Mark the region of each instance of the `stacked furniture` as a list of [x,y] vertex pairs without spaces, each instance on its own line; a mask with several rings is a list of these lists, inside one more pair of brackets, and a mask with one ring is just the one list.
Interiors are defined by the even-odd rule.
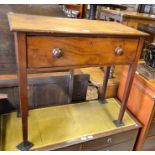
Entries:
[[[155,150],[155,80],[149,80],[139,74],[139,72],[136,72],[132,86],[130,96],[129,94],[129,98],[127,106],[130,111],[143,125],[143,128],[142,128],[137,140],[135,147],[135,150]],[[119,86],[118,93],[118,97],[121,101],[122,100],[123,94],[123,92],[127,78],[128,67],[126,66],[124,66],[122,70],[122,78]]]
[[[144,38],[147,34],[117,23],[97,21],[92,21],[76,19],[55,18],[49,17],[25,15],[21,14],[10,13],[8,16],[9,18],[10,29],[14,34],[16,49],[16,54],[18,69],[20,103],[20,107],[22,123],[21,127],[22,131],[18,143],[21,139],[21,143],[15,144],[19,150],[28,150],[32,148],[32,146],[36,146],[36,143],[32,144],[35,137],[39,138],[40,137],[38,132],[43,132],[41,128],[37,127],[41,130],[36,130],[36,135],[30,139],[28,137],[28,121],[29,123],[29,132],[33,131],[30,124],[37,114],[28,114],[28,101],[27,78],[27,73],[36,73],[54,71],[69,71],[70,75],[69,90],[69,102],[72,103],[73,83],[74,73],[73,69],[77,68],[99,66],[107,66],[107,73],[110,69],[110,65],[116,65],[129,64],[130,68],[121,106],[119,106],[119,103],[116,99],[106,100],[105,96],[108,79],[108,74],[104,77],[104,81],[102,91],[99,96],[99,100],[90,103],[88,102],[74,105],[79,106],[80,110],[76,107],[72,107],[72,105],[66,105],[67,111],[63,112],[57,107],[54,108],[55,113],[52,119],[58,119],[57,124],[50,119],[50,124],[55,125],[59,132],[61,138],[63,138],[61,134],[65,134],[64,137],[70,136],[69,140],[73,142],[72,145],[79,143],[76,139],[81,135],[80,139],[84,142],[94,139],[94,134],[102,134],[104,138],[108,134],[113,134],[133,129],[138,129],[139,125],[133,121],[126,121],[129,120],[125,116],[126,105],[137,64],[141,51],[144,42]],[[75,125],[72,125],[72,128],[75,132],[78,129],[83,132],[80,121],[78,116],[82,116],[78,111],[82,112],[85,109],[91,108],[91,107],[95,106],[97,111],[103,112],[105,116],[103,117],[97,117],[100,115],[92,115],[96,113],[91,111],[91,123],[87,124],[93,126],[93,122],[92,121],[96,116],[99,122],[98,123],[104,122],[101,130],[96,131],[96,130],[90,127],[91,131],[91,136],[87,129],[84,138],[82,134],[70,137],[71,131],[69,130],[62,130],[60,132],[61,120],[66,126],[63,127],[69,127],[68,123],[72,123],[72,115]],[[42,113],[44,121],[48,127],[45,128],[51,130],[51,128],[45,120],[49,120],[49,116]],[[57,139],[56,143],[62,144],[64,140]],[[36,123],[40,124],[41,119],[36,117]],[[51,138],[46,138],[54,141],[53,135],[50,130]],[[14,114],[8,117],[14,120]],[[89,121],[88,117],[81,120]],[[129,147],[133,149],[133,142]],[[3,119],[7,121],[7,116]],[[84,111],[84,115],[88,112]],[[109,123],[111,125],[104,125]],[[60,117],[57,117],[60,113]],[[77,122],[78,126],[75,126]],[[73,133],[79,133],[78,131]],[[63,106],[59,108],[63,108]]]

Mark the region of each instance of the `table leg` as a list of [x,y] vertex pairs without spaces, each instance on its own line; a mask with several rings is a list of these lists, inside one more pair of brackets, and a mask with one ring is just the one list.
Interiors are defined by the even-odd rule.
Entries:
[[135,73],[136,69],[136,64],[131,64],[129,67],[128,75],[126,83],[123,97],[120,110],[118,118],[118,120],[115,120],[113,121],[114,123],[117,127],[125,125],[124,124],[122,120],[126,109],[126,106],[128,99],[131,88]]
[[106,103],[105,97],[106,95],[107,84],[108,82],[110,70],[111,67],[109,65],[108,67],[104,67],[104,79],[102,89],[102,91],[99,97],[99,102],[103,104],[104,103]]
[[26,54],[26,38],[25,33],[16,33],[14,34],[15,40],[16,55],[18,67],[18,74],[19,90],[20,104],[20,108],[22,123],[22,130],[23,142],[22,142],[18,145],[17,146],[18,149],[24,151],[29,150],[33,145],[28,140],[28,100],[27,83],[27,77]]

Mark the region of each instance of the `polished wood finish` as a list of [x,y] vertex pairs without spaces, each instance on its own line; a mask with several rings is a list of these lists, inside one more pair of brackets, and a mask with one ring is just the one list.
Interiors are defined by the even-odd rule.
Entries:
[[[33,37],[27,37],[28,63],[28,68],[54,67],[59,69],[59,67],[63,68],[68,69],[71,67],[69,66],[76,67],[80,67],[87,66],[92,65],[90,66],[107,65],[113,63],[117,64],[130,63],[134,61],[135,61],[136,54],[136,50],[138,46],[138,39],[126,39],[98,38],[74,38],[56,37],[58,38],[50,37],[35,37],[31,36]],[[54,48],[58,48],[62,50],[62,55],[60,58],[56,58],[53,54],[52,52]],[[123,55],[117,55],[116,51],[115,51],[117,47],[121,47],[123,51]]]
[[118,23],[112,24],[114,23],[109,22],[97,21],[81,19],[60,18],[50,17],[40,16],[30,15],[11,13],[8,14],[10,28],[12,32],[17,31],[32,32],[43,32],[55,34],[86,34],[90,36],[94,34],[97,35],[106,35],[111,36],[109,35],[118,36],[142,36],[146,36],[147,34],[140,31],[135,30]]
[[[8,15],[11,32],[12,31],[16,33],[16,43],[20,47],[16,49],[19,71],[20,86],[21,91],[20,95],[22,100],[21,101],[21,109],[22,113],[23,124],[23,137],[24,145],[27,141],[27,97],[27,78],[26,71],[30,71],[34,72],[42,69],[42,71],[47,71],[48,69],[61,71],[62,70],[68,70],[83,67],[102,66],[106,65],[109,66],[117,64],[130,64],[131,67],[129,72],[128,81],[126,85],[125,91],[123,99],[123,103],[120,110],[117,124],[119,127],[122,120],[125,112],[126,105],[132,82],[135,69],[143,44],[144,37],[148,35],[147,34],[128,27],[118,23],[107,22],[97,21],[92,21],[76,19],[66,19],[47,17],[26,15],[11,13]],[[58,48],[54,52],[56,57],[55,59],[51,58],[51,48]],[[23,41],[21,36],[27,37]],[[64,51],[63,56],[60,52],[61,49],[63,53]],[[23,60],[18,58],[22,56]],[[59,47],[55,47],[56,44]]]
[[[137,72],[134,77],[134,79],[129,97],[129,99],[127,105],[128,108],[132,113],[143,125],[143,126],[139,135],[135,146],[135,150],[141,150],[145,149],[150,150],[150,148],[151,146],[155,144],[155,143],[152,143],[150,147],[147,141],[147,139],[153,139],[153,136],[155,136],[154,120],[155,112],[155,104],[154,100],[155,94],[155,89],[154,84],[155,86],[155,80],[150,81],[141,76],[138,72]],[[123,66],[122,73],[122,78],[119,86],[118,93],[118,97],[121,101],[123,97],[123,92],[125,88],[125,83],[127,80],[127,74],[128,68],[127,66]]]
[[24,33],[14,33],[15,39],[15,44],[16,54],[18,66],[18,72],[19,88],[20,106],[20,108],[22,119],[23,142],[25,145],[28,141],[28,119],[27,121],[28,113],[28,104],[27,87],[27,79],[26,62],[26,43],[25,45],[26,39],[26,34]]

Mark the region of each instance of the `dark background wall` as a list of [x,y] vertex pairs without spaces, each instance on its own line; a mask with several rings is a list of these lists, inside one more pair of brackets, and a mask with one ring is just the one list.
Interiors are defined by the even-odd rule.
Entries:
[[7,4],[9,5],[0,5],[0,74],[11,74],[16,73],[16,63],[15,56],[14,43],[13,34],[10,32],[9,27],[7,15],[8,12],[24,13],[28,14],[41,15],[50,16],[65,17],[64,13],[62,11],[59,6],[60,5],[52,4],[43,5],[35,4],[31,4],[27,5],[23,4],[13,5]]

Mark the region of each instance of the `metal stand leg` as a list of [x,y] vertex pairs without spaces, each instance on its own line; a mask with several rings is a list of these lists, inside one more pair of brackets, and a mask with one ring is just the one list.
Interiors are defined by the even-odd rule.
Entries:
[[104,79],[102,89],[102,91],[99,98],[99,102],[103,104],[106,103],[105,97],[106,93],[107,85],[110,71],[110,67],[108,66],[109,67],[105,67],[104,74]]

